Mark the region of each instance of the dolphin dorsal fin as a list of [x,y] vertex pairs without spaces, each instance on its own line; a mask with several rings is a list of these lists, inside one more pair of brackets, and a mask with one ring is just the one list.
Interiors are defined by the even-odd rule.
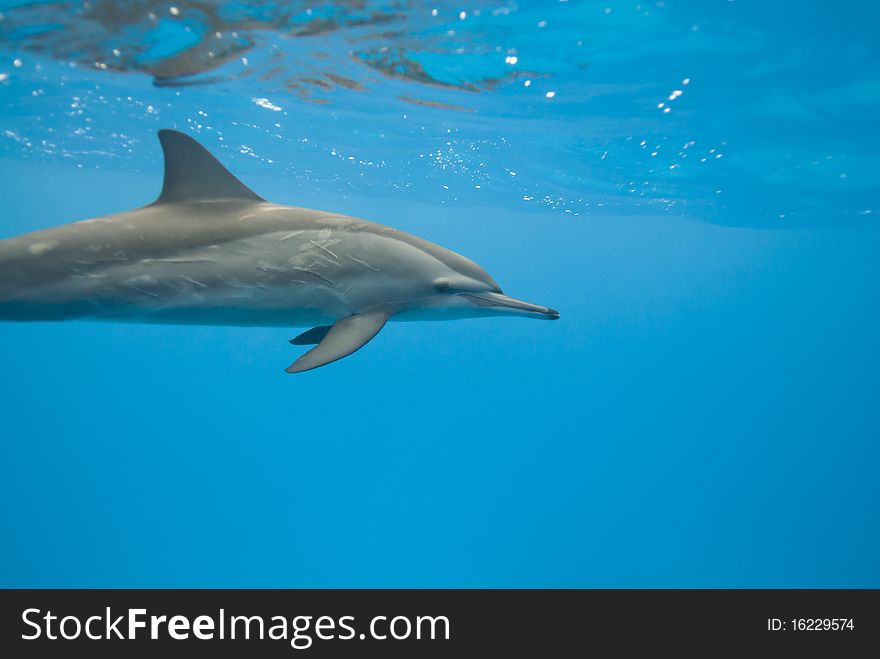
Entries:
[[165,165],[163,187],[156,204],[179,202],[231,199],[258,201],[265,201],[240,181],[215,158],[212,154],[193,138],[176,130],[162,129],[157,133],[163,150]]

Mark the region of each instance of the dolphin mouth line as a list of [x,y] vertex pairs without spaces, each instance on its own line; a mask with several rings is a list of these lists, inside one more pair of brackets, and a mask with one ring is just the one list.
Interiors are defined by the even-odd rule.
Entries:
[[524,315],[533,316],[537,316],[549,320],[558,320],[560,316],[559,312],[549,307],[537,305],[513,298],[500,293],[488,292],[482,293],[460,293],[459,295],[468,298],[480,306],[501,309]]

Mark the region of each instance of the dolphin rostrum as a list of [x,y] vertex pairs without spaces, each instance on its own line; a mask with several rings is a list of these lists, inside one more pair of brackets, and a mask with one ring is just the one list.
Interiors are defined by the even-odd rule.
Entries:
[[457,253],[395,229],[340,214],[269,203],[250,190],[194,139],[172,129],[158,131],[165,159],[164,183],[159,199],[143,208],[81,221],[0,241],[0,320],[40,321],[84,318],[126,322],[254,326],[313,327],[290,341],[296,345],[315,345],[285,369],[292,374],[313,369],[350,355],[371,340],[389,320],[436,320],[505,314],[557,320],[557,310],[509,298],[480,266]]

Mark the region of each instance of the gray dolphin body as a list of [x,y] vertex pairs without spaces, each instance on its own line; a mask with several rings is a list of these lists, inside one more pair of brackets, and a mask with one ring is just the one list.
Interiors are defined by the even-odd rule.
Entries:
[[153,204],[135,210],[77,222],[0,241],[0,320],[60,320],[85,318],[126,322],[253,326],[315,326],[290,342],[299,345],[316,345],[287,368],[288,373],[306,371],[345,357],[369,342],[389,320],[435,320],[505,314],[557,320],[556,310],[506,297],[492,278],[477,264],[445,248],[388,227],[340,214],[268,203],[245,186],[195,140],[175,130],[159,131],[165,161],[163,192]]

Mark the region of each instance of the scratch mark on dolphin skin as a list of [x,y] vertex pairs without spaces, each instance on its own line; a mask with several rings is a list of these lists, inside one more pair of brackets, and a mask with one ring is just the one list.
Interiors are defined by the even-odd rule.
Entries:
[[86,266],[96,266],[102,263],[119,262],[127,262],[130,260],[124,257],[105,257],[103,258],[97,258],[89,260],[74,260],[73,263],[77,265]]
[[191,258],[166,258],[142,259],[141,263],[146,264],[161,263],[184,264],[191,263],[212,262],[210,263],[216,262],[216,258],[206,257],[193,257]]
[[130,289],[140,293],[146,295],[156,298],[161,297],[157,293],[151,292],[134,285],[126,284],[126,287]]
[[141,275],[134,277],[130,278],[125,281],[126,284],[143,284],[154,285],[157,283],[155,278],[149,275]]
[[273,273],[284,272],[285,268],[280,267],[269,264],[258,264],[257,269],[263,272]]
[[314,277],[323,281],[329,285],[335,287],[335,282],[327,278],[320,274],[307,269],[293,266],[290,269],[310,275]]
[[101,278],[105,276],[104,274],[100,274],[85,272],[77,268],[73,267],[68,268],[76,277],[93,278]]
[[35,242],[28,247],[29,253],[34,256],[38,256],[46,253],[58,246],[59,242],[54,240],[49,240],[47,241],[39,241]]
[[367,262],[361,259],[349,255],[345,255],[351,260],[375,272],[381,272],[380,269],[373,266]]
[[238,218],[239,221],[242,221],[256,216],[256,214],[248,214]]
[[279,237],[279,241],[285,241],[298,235],[299,235],[305,231],[303,230],[299,230],[288,233],[280,238]]
[[181,274],[181,278],[201,288],[207,288],[207,285],[203,283]]
[[314,245],[316,246],[330,255],[335,259],[338,259],[337,255],[323,245],[319,243],[314,240],[310,239],[309,241]]

